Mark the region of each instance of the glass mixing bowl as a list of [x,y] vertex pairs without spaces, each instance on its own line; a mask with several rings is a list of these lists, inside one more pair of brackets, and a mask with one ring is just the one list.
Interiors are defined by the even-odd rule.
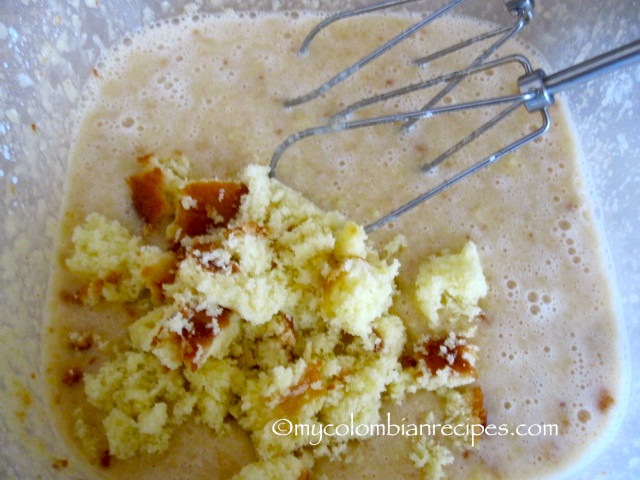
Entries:
[[[2,0],[0,6],[0,194],[2,202],[0,240],[0,478],[82,478],[82,473],[58,460],[67,456],[48,420],[40,364],[40,341],[49,272],[57,232],[56,221],[61,206],[74,110],[82,86],[103,49],[125,34],[150,22],[175,15],[228,8],[281,10],[301,8],[301,1],[232,1],[54,0]],[[561,476],[578,480],[603,476],[610,479],[640,478],[640,411],[628,401],[640,397],[640,370],[640,351],[629,346],[640,343],[640,133],[640,68],[634,66],[562,95],[571,110],[580,138],[586,176],[598,223],[604,236],[622,324],[624,373],[622,408],[610,431],[575,469]],[[640,7],[637,0],[613,0],[605,3],[593,0],[537,1],[535,20],[521,35],[544,54],[555,71],[640,37]],[[465,13],[490,20],[500,20],[507,12],[500,0],[470,2]],[[323,10],[344,8],[345,2],[315,2],[304,5]]]

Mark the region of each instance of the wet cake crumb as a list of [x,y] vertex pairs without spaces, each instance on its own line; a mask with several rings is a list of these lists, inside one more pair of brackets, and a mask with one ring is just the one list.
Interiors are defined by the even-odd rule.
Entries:
[[[268,177],[267,168],[249,165],[238,180],[188,180],[186,158],[158,159],[150,155],[143,163],[143,171],[129,178],[129,186],[153,180],[158,196],[169,200],[159,209],[141,205],[140,188],[131,188],[132,202],[144,222],[152,225],[170,203],[174,212],[166,219],[166,249],[150,246],[115,221],[93,212],[72,233],[73,250],[66,261],[69,270],[86,282],[85,295],[78,295],[86,305],[117,301],[136,304],[144,311],[129,327],[128,348],[83,378],[88,402],[105,413],[103,424],[111,458],[126,459],[143,452],[152,453],[168,449],[174,429],[187,420],[203,423],[219,434],[224,432],[231,416],[250,434],[260,460],[243,468],[236,478],[307,478],[316,457],[341,457],[348,441],[362,438],[348,435],[326,438],[322,445],[313,449],[309,434],[275,435],[273,423],[284,417],[297,424],[345,423],[352,414],[359,423],[378,423],[382,401],[391,396],[400,401],[407,392],[455,388],[475,382],[475,347],[471,344],[480,299],[487,291],[474,244],[468,243],[459,254],[445,252],[427,261],[418,278],[416,295],[423,312],[436,312],[438,318],[425,317],[440,335],[444,304],[449,334],[435,338],[424,338],[414,346],[414,362],[409,366],[400,361],[407,337],[402,319],[391,313],[400,263],[390,256],[383,257],[370,246],[364,229],[334,212],[323,212],[296,192]],[[447,446],[424,446],[418,466],[448,463]],[[91,347],[91,333],[72,332],[70,346],[80,352]],[[479,416],[478,396],[469,395],[459,405],[469,415]],[[66,383],[78,383],[84,376],[73,374]]]

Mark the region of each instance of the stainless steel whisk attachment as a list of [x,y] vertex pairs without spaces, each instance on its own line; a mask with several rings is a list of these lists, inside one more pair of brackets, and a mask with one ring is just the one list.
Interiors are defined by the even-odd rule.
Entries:
[[[440,8],[382,45],[307,94],[285,101],[285,106],[290,107],[302,104],[317,98],[402,42],[455,8],[462,4],[467,0],[452,0]],[[534,0],[505,0],[506,7],[516,18],[515,24],[495,29],[424,57],[414,60],[418,66],[486,39],[498,36],[499,38],[486,49],[475,59],[474,64],[480,64],[508,40],[515,35],[533,19]],[[299,51],[300,54],[306,54],[310,44],[319,32],[338,20],[344,19],[411,3],[416,3],[423,0],[390,0],[364,7],[334,14],[318,24],[305,38]],[[437,101],[447,94],[442,92],[435,97],[433,101]]]
[[[512,55],[489,60],[502,45],[516,34],[533,19],[534,0],[506,0],[505,5],[516,19],[513,25],[494,29],[417,60],[418,64],[430,61],[482,41],[496,37],[466,68],[364,99],[347,107],[333,116],[327,123],[292,134],[275,150],[270,163],[270,175],[275,178],[281,157],[290,146],[305,138],[390,123],[402,123],[406,130],[419,120],[460,111],[503,105],[504,109],[436,158],[423,166],[422,171],[429,171],[491,129],[518,109],[524,108],[531,113],[540,113],[541,122],[536,129],[455,174],[451,177],[365,227],[368,233],[376,230],[465,178],[481,170],[544,134],[549,128],[551,121],[548,109],[554,102],[555,94],[609,72],[640,60],[640,39],[616,49],[551,75],[547,75],[540,69],[534,71],[528,59],[521,55]],[[517,78],[518,93],[456,104],[441,106],[437,105],[467,77],[508,64],[516,64],[522,68],[523,74]],[[434,13],[426,17],[309,93],[285,102],[285,106],[290,107],[315,99],[430,23],[466,0],[452,0]],[[422,109],[418,110],[349,121],[348,117],[355,111],[370,105],[438,85],[443,86]],[[301,52],[305,52],[313,38],[324,28],[338,20],[420,0],[392,0],[328,17],[311,31],[303,43]]]

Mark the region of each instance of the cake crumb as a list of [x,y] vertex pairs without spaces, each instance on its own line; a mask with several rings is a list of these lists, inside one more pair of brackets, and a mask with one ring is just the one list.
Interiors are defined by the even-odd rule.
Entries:
[[[425,389],[440,395],[449,406],[448,417],[479,418],[478,395],[451,393],[475,382],[475,347],[472,342],[481,298],[487,291],[475,246],[470,242],[458,253],[445,252],[426,260],[416,282],[416,298],[431,328],[413,347],[411,361],[406,361],[407,337],[403,319],[392,313],[400,262],[393,257],[407,242],[398,236],[381,256],[371,245],[363,228],[335,212],[324,212],[296,192],[268,176],[267,168],[251,165],[236,180],[188,180],[187,160],[181,155],[175,162],[150,155],[140,162],[144,172],[162,172],[162,194],[173,211],[165,212],[167,248],[147,245],[116,221],[93,212],[73,231],[73,250],[66,260],[69,270],[86,283],[79,295],[83,303],[118,302],[132,306],[137,318],[129,325],[127,347],[95,371],[74,377],[73,383],[82,380],[89,403],[104,413],[103,426],[109,448],[101,463],[166,450],[176,427],[189,420],[205,424],[216,433],[225,432],[231,417],[251,436],[259,460],[243,468],[234,479],[285,478],[308,479],[315,459],[325,456],[335,459],[343,455],[348,443],[365,438],[350,435],[325,437],[321,444],[314,443],[310,431],[277,436],[272,426],[283,417],[298,425],[341,424],[351,420],[364,424],[379,423],[383,401]],[[451,445],[430,442],[417,444],[412,455],[417,468],[437,478],[451,459]],[[90,348],[94,339],[89,332],[71,332],[70,343],[78,350]]]

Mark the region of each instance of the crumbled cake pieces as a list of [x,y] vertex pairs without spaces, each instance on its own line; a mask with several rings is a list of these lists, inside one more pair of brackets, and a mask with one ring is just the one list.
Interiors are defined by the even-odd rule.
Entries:
[[399,383],[401,387],[394,391],[394,397],[401,397],[405,393],[414,393],[422,389],[433,391],[443,388],[454,388],[470,384],[476,381],[478,375],[476,369],[477,346],[472,342],[477,330],[477,320],[481,312],[477,302],[486,295],[487,287],[475,245],[469,241],[459,252],[454,253],[446,251],[425,260],[420,269],[416,283],[415,297],[419,307],[427,319],[427,332],[418,339],[404,354],[401,359],[403,366]]
[[154,155],[146,155],[138,158],[138,163],[144,168],[138,173],[130,176],[127,180],[131,193],[132,204],[138,214],[149,228],[159,228],[163,223],[171,220],[177,200],[177,193],[185,186],[189,168],[189,163],[185,156],[177,154],[164,158],[160,158]]
[[[420,470],[424,479],[437,480],[445,478],[444,467],[452,463],[454,459],[452,448],[462,450],[475,446],[481,434],[479,427],[486,425],[486,413],[483,406],[483,397],[482,390],[476,384],[459,388],[442,388],[438,390],[442,405],[442,411],[429,411],[422,420],[425,424],[451,427],[450,432],[441,430],[432,435],[413,436],[410,458]],[[453,446],[448,446],[443,440],[443,435]]]
[[477,302],[487,294],[488,287],[484,276],[475,244],[467,242],[460,252],[456,254],[445,252],[431,257],[422,264],[416,282],[416,299],[421,310],[427,318],[432,329],[437,329],[444,333],[454,330],[457,332],[472,331],[474,319],[482,312]]
[[[361,257],[348,257],[339,259],[338,265],[331,269],[325,280],[321,311],[325,319],[331,324],[347,333],[365,339],[370,337],[373,320],[381,316],[391,306],[394,287],[393,281],[399,271],[399,264],[396,260],[390,266],[383,263],[374,264]],[[367,304],[367,308],[362,308],[363,304]]]
[[159,248],[142,244],[140,238],[131,235],[129,231],[116,221],[108,219],[102,215],[94,212],[88,215],[82,227],[74,230],[72,238],[75,253],[66,260],[68,268],[74,273],[87,282],[77,295],[83,303],[94,305],[101,300],[113,302],[131,302],[137,300],[145,288],[152,288],[153,279],[147,279],[143,273],[147,267],[161,261],[163,253]]
[[131,351],[124,354],[114,361],[106,363],[95,375],[85,375],[85,391],[90,403],[107,412],[103,423],[109,444],[110,454],[119,458],[129,458],[140,452],[154,453],[165,449],[169,446],[170,433],[169,424],[183,421],[187,408],[174,407],[184,403],[189,396],[183,387],[183,380],[178,372],[165,370],[153,355]]
[[173,304],[154,309],[130,326],[129,331],[133,347],[143,351],[153,353],[167,368],[176,369],[183,364],[192,370],[197,370],[210,357],[221,359],[227,356],[231,343],[239,336],[241,328],[241,318],[233,311],[217,306],[197,305],[193,307]]
[[[402,399],[405,394],[427,389],[446,396],[452,389],[475,382],[475,347],[472,343],[479,300],[487,291],[475,246],[469,242],[459,254],[444,253],[427,261],[418,275],[416,299],[425,315],[429,333],[408,348],[403,320],[391,313],[400,264],[389,256],[403,246],[399,238],[382,258],[369,244],[364,229],[334,212],[325,213],[296,192],[268,177],[267,168],[249,165],[237,181],[188,181],[188,161],[182,156],[169,160],[149,156],[141,158],[142,171],[129,178],[134,207],[145,224],[145,231],[166,229],[167,250],[147,245],[116,222],[93,212],[72,234],[73,251],[66,262],[69,269],[86,283],[77,297],[89,307],[101,301],[139,303],[146,309],[129,327],[129,341],[123,352],[96,372],[83,377],[88,401],[105,412],[104,426],[111,457],[126,459],[140,452],[154,453],[168,448],[173,428],[190,418],[220,432],[231,417],[250,434],[260,460],[240,471],[237,478],[306,478],[316,456],[339,457],[351,439],[349,435],[328,437],[316,443],[309,432],[276,436],[272,426],[282,417],[305,426],[346,423],[373,424],[380,421],[380,409],[385,398]],[[442,466],[448,462],[447,446],[417,443],[416,465],[423,468],[430,461]],[[459,410],[472,419],[483,409],[481,404],[461,401]]]

